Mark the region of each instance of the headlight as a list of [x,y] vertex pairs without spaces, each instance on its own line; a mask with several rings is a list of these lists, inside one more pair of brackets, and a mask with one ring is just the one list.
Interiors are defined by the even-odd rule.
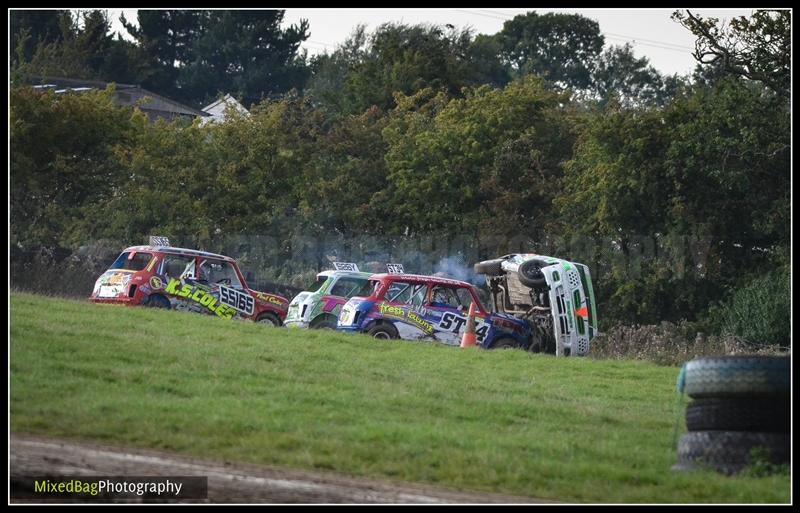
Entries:
[[95,295],[96,296],[100,288],[101,284],[102,277],[96,280],[93,291],[93,295]]

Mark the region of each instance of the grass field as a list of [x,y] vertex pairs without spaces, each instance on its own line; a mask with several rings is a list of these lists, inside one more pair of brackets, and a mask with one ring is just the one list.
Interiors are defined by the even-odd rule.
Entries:
[[353,475],[575,502],[610,503],[789,503],[791,478],[787,473],[762,477],[727,477],[710,472],[676,473],[669,469],[675,462],[676,425],[684,429],[675,385],[678,368],[644,363],[555,357],[515,351],[462,350],[429,343],[374,340],[364,336],[283,329],[178,312],[99,305],[13,292],[11,296],[11,432],[100,441],[105,444],[170,450],[197,457],[332,471]]

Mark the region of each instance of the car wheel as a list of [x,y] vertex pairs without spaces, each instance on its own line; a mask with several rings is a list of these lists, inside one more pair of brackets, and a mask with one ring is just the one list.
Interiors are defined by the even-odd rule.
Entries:
[[399,334],[394,326],[390,324],[384,323],[379,324],[375,324],[367,331],[367,335],[371,336],[378,339],[399,339]]
[[309,327],[313,329],[336,329],[338,320],[335,316],[328,314],[324,314],[319,316],[318,316],[310,323]]
[[520,282],[524,285],[530,288],[541,288],[546,286],[547,284],[544,273],[541,269],[549,264],[541,260],[533,259],[522,263],[518,269],[518,274]]
[[257,323],[262,324],[269,325],[275,327],[279,327],[282,325],[280,319],[274,314],[270,312],[267,312],[260,314],[256,321]]
[[142,303],[143,307],[144,306],[155,308],[163,308],[170,309],[171,305],[170,301],[165,297],[159,294],[155,294],[147,297]]
[[506,259],[494,259],[490,260],[484,261],[474,264],[474,272],[477,274],[484,274],[488,276],[498,276],[502,274],[501,264]]
[[501,337],[503,338],[496,339],[494,343],[490,346],[490,349],[516,349],[520,347],[519,343],[515,339],[508,337]]

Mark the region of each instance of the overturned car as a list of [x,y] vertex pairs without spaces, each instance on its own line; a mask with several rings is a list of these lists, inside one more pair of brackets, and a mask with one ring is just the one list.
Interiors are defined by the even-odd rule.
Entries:
[[473,268],[476,273],[485,275],[494,311],[506,313],[528,321],[532,326],[534,336],[529,350],[560,355],[584,355],[588,353],[591,341],[598,333],[598,323],[593,289],[589,269],[585,265],[557,258],[534,254],[511,254],[499,258],[476,263]]

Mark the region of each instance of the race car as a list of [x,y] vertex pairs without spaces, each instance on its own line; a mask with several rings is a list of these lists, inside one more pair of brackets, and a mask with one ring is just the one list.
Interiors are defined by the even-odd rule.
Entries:
[[372,292],[366,297],[353,297],[341,308],[337,328],[342,331],[364,333],[380,339],[432,340],[448,345],[459,346],[465,328],[470,304],[475,303],[475,314],[476,338],[479,346],[486,348],[528,348],[532,342],[532,331],[529,323],[512,315],[491,313],[483,306],[474,287],[466,282],[439,277],[409,274],[387,273],[372,275],[369,280]]
[[281,326],[288,309],[288,300],[281,296],[253,290],[249,288],[235,260],[227,256],[201,251],[171,247],[160,241],[159,245],[133,246],[125,249],[106,272],[97,279],[89,301],[97,303],[139,305],[196,312],[214,315],[227,319],[247,319],[274,326]]
[[591,340],[598,334],[598,320],[590,272],[586,265],[557,258],[529,253],[525,254],[512,254],[474,264],[474,272],[484,274],[491,296],[493,310],[513,315],[517,318],[529,321],[534,327],[534,340],[530,350],[542,351],[559,355],[584,355],[588,353]]
[[335,270],[324,271],[317,274],[316,280],[308,290],[301,292],[295,296],[289,305],[285,325],[289,327],[308,328],[321,328],[336,329],[339,312],[343,304],[352,296],[369,294],[369,277],[374,273],[360,272],[357,265],[353,263],[334,262]]

